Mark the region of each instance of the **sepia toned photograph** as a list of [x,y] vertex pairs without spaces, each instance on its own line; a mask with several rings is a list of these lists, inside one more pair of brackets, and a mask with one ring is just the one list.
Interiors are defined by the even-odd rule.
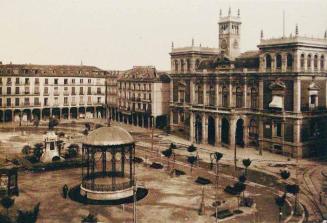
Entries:
[[327,0],[62,0],[0,0],[0,223],[249,223],[327,223]]

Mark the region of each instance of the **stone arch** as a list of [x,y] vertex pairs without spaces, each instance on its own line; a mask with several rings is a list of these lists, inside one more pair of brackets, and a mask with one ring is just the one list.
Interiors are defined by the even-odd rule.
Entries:
[[253,118],[252,118],[249,123],[249,137],[250,141],[249,144],[254,146],[258,146],[258,125],[257,121]]
[[241,108],[243,105],[243,95],[242,88],[238,86],[236,89],[236,106],[237,108]]
[[197,113],[195,120],[195,137],[196,143],[200,143],[202,140],[202,127],[203,129],[202,122],[202,117],[198,114]]
[[52,116],[58,119],[62,118],[60,116],[60,108],[53,108],[52,111]]
[[32,113],[30,109],[24,109],[22,113],[22,121],[31,121],[31,119]]
[[63,108],[62,107],[62,111],[61,115],[62,113],[62,118],[64,119],[68,119],[69,115],[69,108],[67,107]]
[[307,57],[307,67],[308,69],[311,68],[312,60],[312,56],[310,53]]
[[12,110],[5,110],[4,114],[5,112],[4,117],[4,121],[7,122],[12,121],[13,114]]
[[215,127],[215,118],[211,116],[208,116],[208,130],[207,128],[208,136],[208,144],[213,145],[215,145],[216,142],[215,141],[216,130]]
[[4,122],[4,114],[3,110],[0,110],[0,121],[3,122]]
[[230,127],[229,122],[226,118],[222,118],[221,133],[221,140],[222,144],[227,144],[227,146],[230,142],[229,141],[229,137]]
[[51,115],[50,108],[44,108],[42,111],[42,119],[45,120],[49,119]]
[[34,120],[41,120],[41,109],[33,109],[32,113],[33,119]]
[[77,119],[77,113],[78,115],[77,108],[78,107],[71,107],[69,113],[70,111],[70,117],[74,119]]
[[240,119],[237,120],[236,125],[236,133],[235,137],[236,139],[235,141],[236,145],[243,147],[244,147],[244,120],[240,118]]
[[272,65],[272,59],[270,54],[266,54],[265,58],[266,68],[267,69],[271,69]]
[[200,64],[200,59],[196,59],[195,66],[197,70]]
[[20,109],[15,109],[13,112],[13,117],[15,122],[20,122],[22,118],[22,113]]
[[281,69],[282,65],[282,58],[281,54],[277,54],[276,57],[276,69]]
[[300,65],[301,69],[304,69],[305,67],[305,55],[302,53],[300,57]]
[[318,69],[318,55],[316,54],[314,55],[314,59],[313,63],[314,65],[314,69]]

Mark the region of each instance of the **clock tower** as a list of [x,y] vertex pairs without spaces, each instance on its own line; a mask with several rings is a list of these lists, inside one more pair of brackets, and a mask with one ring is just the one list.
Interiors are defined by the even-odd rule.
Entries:
[[240,55],[240,35],[241,27],[240,12],[239,8],[238,11],[237,16],[232,16],[231,13],[231,9],[229,8],[228,16],[223,17],[222,15],[222,11],[220,9],[220,18],[218,23],[219,27],[219,48],[220,52],[224,53],[224,54],[232,59]]

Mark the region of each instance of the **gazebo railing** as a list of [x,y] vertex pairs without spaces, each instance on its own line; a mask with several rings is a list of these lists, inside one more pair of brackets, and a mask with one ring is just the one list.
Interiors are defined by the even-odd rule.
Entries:
[[115,184],[114,185],[110,184],[98,184],[90,182],[84,181],[82,183],[82,187],[84,187],[86,189],[97,191],[116,191],[126,189],[132,187],[134,183],[133,179],[132,181],[127,182]]

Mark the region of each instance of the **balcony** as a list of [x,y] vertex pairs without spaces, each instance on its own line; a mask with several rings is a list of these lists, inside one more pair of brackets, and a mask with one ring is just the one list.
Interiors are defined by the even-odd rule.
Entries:
[[25,91],[24,94],[26,95],[30,94],[30,91]]
[[71,104],[72,106],[76,106],[77,103],[74,101],[72,101]]
[[84,101],[80,101],[79,104],[80,105],[85,105],[85,102]]
[[54,92],[54,96],[59,96],[59,92]]
[[41,106],[41,103],[40,102],[36,102],[35,101],[34,106],[39,107]]
[[49,96],[49,92],[44,92],[43,95],[45,96]]
[[93,102],[89,101],[88,100],[87,105],[92,105],[92,103]]
[[68,91],[64,91],[63,95],[66,96],[70,95],[69,94],[69,92]]

